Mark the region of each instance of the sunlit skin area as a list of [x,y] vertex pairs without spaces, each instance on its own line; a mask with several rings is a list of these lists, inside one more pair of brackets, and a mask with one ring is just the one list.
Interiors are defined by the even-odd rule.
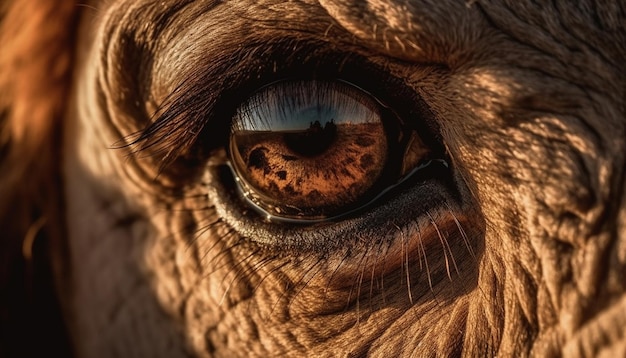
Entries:
[[626,357],[626,91],[626,5],[625,1],[427,0],[0,0],[0,357]]

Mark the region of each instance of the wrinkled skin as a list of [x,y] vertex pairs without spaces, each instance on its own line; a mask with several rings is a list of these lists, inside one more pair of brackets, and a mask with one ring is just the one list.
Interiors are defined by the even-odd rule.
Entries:
[[[624,78],[623,64],[625,60],[624,3],[576,5],[558,2],[542,7],[531,1],[311,1],[186,1],[94,1],[81,14],[73,88],[67,110],[63,155],[69,276],[62,280],[61,298],[76,356],[96,357],[263,356],[532,356],[617,356],[626,354],[626,246]],[[164,114],[179,108],[171,120],[186,118],[184,99],[172,94],[202,88],[207,121],[227,123],[230,115],[218,103],[237,101],[238,86],[262,71],[279,74],[292,64],[331,62],[336,69],[345,58],[369,62],[426,103],[451,162],[452,194],[436,182],[409,189],[355,218],[316,227],[306,241],[295,233],[272,234],[274,226],[254,217],[239,214],[212,162],[226,139],[218,125],[187,129],[195,135],[178,138],[174,129],[154,130],[150,138],[132,137]]]

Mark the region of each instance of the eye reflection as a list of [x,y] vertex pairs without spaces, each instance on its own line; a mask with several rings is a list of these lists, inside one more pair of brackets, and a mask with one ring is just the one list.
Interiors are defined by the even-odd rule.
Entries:
[[[398,138],[391,139],[383,119],[383,107],[373,97],[356,87],[344,82],[298,81],[282,81],[262,88],[239,107],[232,120],[230,147],[230,157],[243,195],[258,208],[273,217],[302,220],[316,220],[338,216],[365,204],[381,192],[380,183],[388,166],[391,147],[397,146]],[[425,153],[424,145],[419,141],[414,141],[417,145],[417,152]],[[416,162],[402,165],[415,167]],[[399,163],[403,158],[395,158]]]

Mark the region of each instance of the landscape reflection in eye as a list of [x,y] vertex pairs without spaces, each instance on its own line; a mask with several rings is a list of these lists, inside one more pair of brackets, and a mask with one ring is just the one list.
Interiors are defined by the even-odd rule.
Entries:
[[[231,131],[230,158],[244,196],[256,206],[274,217],[307,220],[316,220],[340,215],[365,203],[380,192],[379,184],[390,159],[397,161],[401,158],[389,158],[391,150],[396,145],[387,132],[383,118],[383,107],[370,95],[345,82],[296,81],[282,81],[263,88],[241,105],[234,116]],[[421,141],[417,141],[419,152],[424,153],[425,149]]]

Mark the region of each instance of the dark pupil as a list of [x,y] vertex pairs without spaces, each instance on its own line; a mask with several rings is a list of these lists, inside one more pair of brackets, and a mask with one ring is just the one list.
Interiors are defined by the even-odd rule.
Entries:
[[333,118],[329,122],[325,122],[323,126],[319,121],[311,122],[309,128],[299,131],[285,132],[283,135],[283,139],[286,145],[296,153],[306,157],[311,157],[319,155],[327,150],[335,140],[337,133],[337,127],[335,124]]

